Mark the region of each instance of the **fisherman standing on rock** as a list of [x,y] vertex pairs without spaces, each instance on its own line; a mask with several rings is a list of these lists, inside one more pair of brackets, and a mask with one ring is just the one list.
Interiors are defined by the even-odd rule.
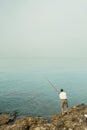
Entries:
[[60,88],[60,91],[54,86],[50,80],[48,80],[48,81],[53,88],[55,89],[59,96],[61,103],[61,111],[63,116],[64,114],[64,108],[66,108],[67,115],[68,113],[69,115],[68,107],[68,103],[66,91],[65,93],[62,88],[61,90]]
[[64,115],[64,107],[66,107],[66,109],[67,115],[69,113],[68,108],[68,102],[66,92],[63,91],[63,89],[60,89],[59,97],[61,102],[61,107],[62,115]]

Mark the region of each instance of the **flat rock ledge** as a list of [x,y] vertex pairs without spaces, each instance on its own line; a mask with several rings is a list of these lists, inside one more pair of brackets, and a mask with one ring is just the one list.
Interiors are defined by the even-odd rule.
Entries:
[[[60,114],[56,114],[51,117],[51,121],[50,122],[47,120],[41,117],[26,117],[19,119],[15,120],[15,115],[14,113],[10,114],[0,114],[0,130],[87,130],[87,105],[83,104],[81,104],[73,107],[69,110],[69,114],[66,114],[66,113],[63,115]],[[11,122],[14,121],[13,123]]]

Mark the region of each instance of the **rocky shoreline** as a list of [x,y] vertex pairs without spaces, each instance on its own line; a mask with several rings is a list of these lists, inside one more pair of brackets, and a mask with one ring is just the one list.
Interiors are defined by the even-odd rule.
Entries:
[[69,110],[69,114],[64,113],[66,114],[62,115],[60,114],[56,114],[51,117],[51,121],[50,122],[47,120],[41,117],[25,117],[18,119],[16,119],[16,113],[8,113],[10,114],[2,113],[0,115],[0,130],[87,130],[87,105],[83,104],[81,104],[73,107]]

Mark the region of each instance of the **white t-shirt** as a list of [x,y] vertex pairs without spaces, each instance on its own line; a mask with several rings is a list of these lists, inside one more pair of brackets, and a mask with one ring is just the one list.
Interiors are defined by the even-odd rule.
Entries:
[[61,99],[67,99],[67,97],[66,92],[60,92],[59,97]]

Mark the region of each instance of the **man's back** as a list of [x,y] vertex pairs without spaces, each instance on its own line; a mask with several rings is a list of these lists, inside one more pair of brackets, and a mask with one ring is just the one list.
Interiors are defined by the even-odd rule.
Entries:
[[61,100],[62,99],[67,99],[67,97],[66,92],[60,92],[59,96]]

